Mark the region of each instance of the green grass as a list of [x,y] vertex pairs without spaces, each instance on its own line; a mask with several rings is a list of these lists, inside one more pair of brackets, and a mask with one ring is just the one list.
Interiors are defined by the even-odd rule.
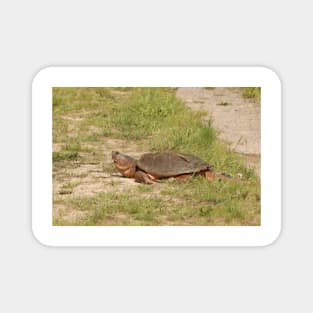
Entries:
[[261,88],[259,87],[244,87],[243,90],[243,96],[246,98],[253,98],[257,100],[260,100],[261,96]]
[[[232,182],[224,183],[217,181],[210,185],[202,178],[198,177],[194,179],[182,184],[171,183],[163,189],[161,196],[150,194],[154,186],[140,186],[135,190],[127,194],[112,193],[100,193],[94,197],[83,197],[71,198],[65,201],[66,205],[73,210],[78,210],[85,211],[86,215],[84,220],[83,225],[142,225],[237,225],[239,220],[241,225],[246,225],[257,224],[259,217],[259,209],[255,201],[259,194],[258,188],[252,188],[248,185],[238,184]],[[57,224],[62,226],[62,220],[58,219]]]
[[[53,178],[61,185],[59,194],[54,194],[54,206],[65,208],[64,212],[80,212],[78,221],[69,220],[70,213],[54,214],[54,225],[236,225],[258,225],[260,221],[260,180],[251,169],[247,169],[240,157],[229,151],[217,138],[217,134],[210,122],[204,123],[203,119],[204,113],[191,111],[176,97],[174,88],[53,88],[53,143],[63,145],[59,152],[53,152]],[[234,176],[240,173],[243,179],[226,182],[217,181],[209,183],[202,178],[195,178],[184,183],[169,180],[151,186],[139,185],[120,190],[118,181],[112,181],[112,185],[101,174],[109,175],[113,170],[110,158],[111,150],[118,149],[122,152],[132,146],[137,147],[142,151],[171,151],[191,153],[197,155],[212,164],[216,171],[225,172]],[[74,188],[81,186],[88,186],[93,183],[102,184],[104,192],[78,196],[72,196]],[[73,179],[81,177],[79,184],[68,182],[68,178]],[[81,169],[87,171],[74,174]],[[116,147],[115,140],[121,145]]]
[[55,162],[67,160],[76,160],[80,157],[79,156],[78,152],[53,152],[53,162]]
[[70,194],[72,193],[74,188],[79,185],[79,182],[70,182],[68,183],[64,183],[61,188],[59,193],[62,195],[66,194]]

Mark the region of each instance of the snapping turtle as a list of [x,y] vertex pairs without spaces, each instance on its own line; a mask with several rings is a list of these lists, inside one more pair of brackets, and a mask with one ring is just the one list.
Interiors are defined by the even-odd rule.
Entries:
[[222,178],[223,174],[218,174],[214,173],[211,165],[197,157],[191,154],[183,153],[164,152],[158,153],[148,153],[144,154],[137,160],[129,156],[116,151],[112,151],[112,158],[118,171],[125,177],[134,178],[136,182],[139,182],[147,184],[151,184],[158,179],[174,177],[179,180],[184,180],[194,175],[200,175],[205,176],[208,180],[212,180],[217,176]]

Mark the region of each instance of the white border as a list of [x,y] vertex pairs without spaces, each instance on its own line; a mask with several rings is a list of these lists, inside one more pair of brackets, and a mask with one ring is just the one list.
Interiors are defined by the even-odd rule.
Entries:
[[[279,78],[272,70],[262,67],[50,67],[42,70],[34,77],[32,89],[32,226],[35,238],[44,245],[53,246],[265,246],[276,240],[280,233],[281,227],[281,86]],[[103,86],[114,87],[158,86],[169,87],[202,87],[206,86],[221,87],[241,87],[258,86],[262,87],[261,124],[261,226],[110,226],[52,226],[52,88],[57,86],[66,87],[99,87]]]

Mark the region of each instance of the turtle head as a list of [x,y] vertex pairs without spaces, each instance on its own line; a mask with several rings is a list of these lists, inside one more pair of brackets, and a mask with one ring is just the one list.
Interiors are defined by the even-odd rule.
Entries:
[[136,169],[136,160],[133,158],[127,155],[121,153],[117,151],[112,151],[112,159],[116,167],[116,168],[123,176],[132,178],[133,177],[134,177]]

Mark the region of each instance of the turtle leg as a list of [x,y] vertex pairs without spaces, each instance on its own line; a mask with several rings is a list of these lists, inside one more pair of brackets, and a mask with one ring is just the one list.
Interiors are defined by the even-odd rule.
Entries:
[[146,173],[142,171],[136,171],[134,177],[136,182],[147,184],[153,184],[154,182],[154,178],[153,176]]
[[227,175],[221,173],[217,173],[212,171],[205,171],[204,173],[204,177],[205,176],[207,180],[212,181],[216,179],[223,181],[228,181],[231,177]]
[[192,177],[192,175],[188,174],[183,174],[181,175],[175,177],[175,178],[178,182],[182,182],[186,181]]
[[204,175],[208,181],[213,181],[216,177],[215,173],[211,171],[206,171],[205,170]]

